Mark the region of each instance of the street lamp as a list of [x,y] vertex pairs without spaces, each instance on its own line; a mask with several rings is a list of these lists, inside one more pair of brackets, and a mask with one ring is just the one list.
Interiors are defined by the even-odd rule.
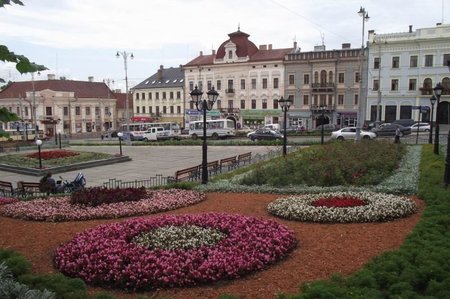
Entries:
[[126,100],[125,104],[126,124],[126,130],[128,133],[129,129],[129,105],[128,90],[128,86],[127,67],[127,60],[129,56],[131,58],[129,59],[134,59],[134,57],[133,53],[128,53],[125,51],[121,52],[117,51],[116,57],[118,58],[121,56],[123,57],[124,61],[125,76],[126,90]]
[[432,144],[433,125],[434,104],[435,105],[437,99],[436,98],[434,95],[430,98],[431,107],[432,106],[431,110],[430,125],[429,142],[429,144]]
[[356,134],[355,141],[358,142],[361,140],[360,131],[361,133],[362,124],[361,122],[363,118],[362,91],[362,86],[363,88],[362,81],[363,65],[364,45],[364,36],[365,31],[364,27],[365,23],[369,20],[368,12],[361,6],[359,11],[358,12],[359,16],[362,17],[362,40],[360,56],[359,65],[359,84],[358,107],[358,112],[357,121]]
[[118,132],[117,134],[119,139],[120,155],[121,157],[122,155],[122,140],[123,134],[122,132]]
[[285,100],[282,96],[278,101],[279,104],[284,114],[284,127],[283,146],[283,156],[286,156],[287,152],[287,112],[293,102],[290,96],[289,98]]
[[62,146],[61,141],[61,130],[59,130],[58,133],[59,144],[59,148],[60,150]]
[[35,142],[38,147],[38,151],[39,163],[39,169],[42,169],[42,165],[41,150],[42,140],[38,139]]
[[326,108],[326,106],[322,105],[319,108],[319,109],[321,112],[322,121],[321,124],[321,143],[323,146],[324,142],[324,115]]
[[439,155],[439,127],[440,129],[439,122],[439,107],[440,99],[442,92],[443,89],[441,83],[437,83],[435,87],[433,88],[435,96],[437,100],[436,117],[436,126],[435,135],[434,150],[434,154]]
[[203,112],[203,134],[202,157],[202,184],[207,184],[208,180],[207,161],[207,129],[206,116],[206,112],[212,110],[213,106],[219,95],[217,91],[213,88],[207,92],[208,99],[202,99],[203,92],[199,90],[196,85],[195,88],[190,94],[191,98],[199,112]]

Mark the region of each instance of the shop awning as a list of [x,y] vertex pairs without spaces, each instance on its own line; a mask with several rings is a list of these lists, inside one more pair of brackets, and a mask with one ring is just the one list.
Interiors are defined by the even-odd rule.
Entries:
[[133,122],[151,122],[155,121],[155,119],[151,117],[139,116],[135,116],[130,119]]

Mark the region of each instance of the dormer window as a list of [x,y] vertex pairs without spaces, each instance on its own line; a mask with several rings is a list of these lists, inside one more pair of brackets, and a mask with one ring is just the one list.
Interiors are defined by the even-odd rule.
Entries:
[[233,57],[233,53],[230,49],[228,53],[228,59],[232,59]]

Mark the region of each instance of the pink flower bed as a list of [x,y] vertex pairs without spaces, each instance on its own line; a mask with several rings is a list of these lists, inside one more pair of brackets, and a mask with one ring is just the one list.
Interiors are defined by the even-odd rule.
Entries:
[[[156,217],[138,218],[118,223],[102,225],[79,234],[70,242],[58,248],[55,253],[55,266],[63,273],[72,277],[77,277],[92,285],[103,285],[130,290],[149,290],[162,287],[184,287],[226,279],[238,278],[245,274],[262,269],[286,256],[296,245],[293,232],[286,227],[271,220],[264,220],[246,216],[216,213],[191,215],[168,215]],[[167,226],[185,226],[190,225],[217,230],[228,235],[214,245],[188,249],[150,249],[132,242],[134,236]]]
[[121,202],[108,204],[104,204],[94,207],[70,204],[70,197],[51,197],[47,199],[40,199],[29,201],[22,201],[6,205],[0,213],[5,216],[27,220],[46,221],[58,222],[65,221],[78,221],[96,219],[107,219],[149,214],[178,208],[191,205],[201,201],[205,200],[206,196],[202,193],[190,190],[171,189],[165,190],[148,191],[148,196],[142,200],[131,202]]
[[0,197],[0,205],[10,204],[13,203],[18,202],[18,199],[14,198]]

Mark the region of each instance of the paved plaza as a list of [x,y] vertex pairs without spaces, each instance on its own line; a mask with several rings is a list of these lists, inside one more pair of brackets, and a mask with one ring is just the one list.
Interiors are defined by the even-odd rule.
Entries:
[[[202,150],[202,146],[123,146],[123,154],[130,157],[132,161],[60,173],[54,174],[54,178],[58,180],[59,176],[70,181],[74,179],[77,173],[81,171],[86,176],[87,182],[87,186],[98,186],[112,178],[121,179],[125,181],[140,180],[147,179],[158,174],[165,176],[174,175],[175,171],[181,169],[201,164]],[[243,153],[252,152],[252,155],[258,154],[263,154],[280,147],[268,146],[208,146],[208,161],[218,160]],[[13,182],[14,187],[18,181],[38,182],[41,177],[11,173],[13,172],[0,171],[0,180]],[[113,154],[119,153],[119,147],[115,145],[113,146],[71,146],[70,150],[98,152]]]

